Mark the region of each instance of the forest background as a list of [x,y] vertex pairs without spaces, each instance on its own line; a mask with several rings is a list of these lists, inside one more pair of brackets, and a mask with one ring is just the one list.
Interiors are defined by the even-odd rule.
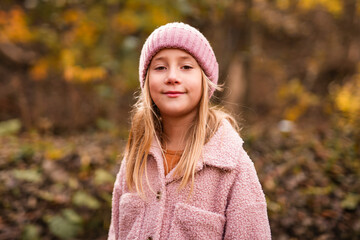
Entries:
[[174,21],[183,21],[200,29],[212,44],[220,65],[220,83],[224,83],[224,91],[215,93],[214,102],[223,105],[237,116],[243,128],[241,134],[246,143],[245,147],[254,162],[267,199],[270,223],[274,239],[360,239],[360,0],[195,0],[152,1],[138,0],[24,0],[1,0],[0,11],[0,239],[106,239],[110,219],[112,186],[119,167],[128,132],[131,107],[139,90],[138,77],[138,64],[141,47],[147,37],[157,26]]

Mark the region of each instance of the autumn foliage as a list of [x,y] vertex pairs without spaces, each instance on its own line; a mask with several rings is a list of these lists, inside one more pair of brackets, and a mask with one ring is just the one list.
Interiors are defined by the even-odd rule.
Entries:
[[114,179],[119,166],[127,134],[130,107],[134,102],[134,92],[138,91],[138,62],[142,44],[155,27],[171,21],[185,21],[200,29],[210,41],[220,64],[220,83],[224,84],[224,92],[215,92],[214,102],[222,104],[239,117],[246,149],[254,162],[267,199],[273,239],[360,239],[360,0],[304,0],[176,1],[110,0],[102,1],[64,0],[48,1],[34,0],[20,1],[4,0],[0,6],[0,239],[106,239],[110,219],[111,193]]

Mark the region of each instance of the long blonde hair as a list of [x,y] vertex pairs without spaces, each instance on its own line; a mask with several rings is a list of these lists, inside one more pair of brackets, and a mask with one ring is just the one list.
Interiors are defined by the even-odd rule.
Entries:
[[[150,95],[148,74],[145,80],[144,89],[140,94],[136,103],[134,106],[129,137],[125,150],[126,168],[126,180],[128,188],[131,190],[135,189],[139,194],[143,194],[143,187],[142,180],[145,173],[147,184],[150,186],[147,176],[147,163],[150,147],[154,137],[160,146],[163,139],[162,124],[159,110],[152,100]],[[188,130],[185,136],[187,140],[183,153],[175,169],[174,175],[183,176],[179,187],[184,188],[191,180],[191,193],[193,189],[195,170],[197,162],[201,157],[203,147],[205,144],[217,130],[223,119],[227,119],[233,126],[236,130],[240,130],[234,118],[220,107],[210,107],[209,100],[209,88],[221,89],[209,80],[202,71],[202,95],[199,104],[198,113],[192,124]]]

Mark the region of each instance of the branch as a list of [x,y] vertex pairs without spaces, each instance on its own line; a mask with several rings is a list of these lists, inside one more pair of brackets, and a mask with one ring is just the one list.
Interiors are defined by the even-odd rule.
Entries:
[[25,64],[26,65],[30,65],[36,58],[36,53],[33,51],[29,50],[25,50],[22,48],[10,42],[5,42],[7,43],[0,43],[0,57],[4,58],[7,62],[9,61],[17,65],[21,65]]

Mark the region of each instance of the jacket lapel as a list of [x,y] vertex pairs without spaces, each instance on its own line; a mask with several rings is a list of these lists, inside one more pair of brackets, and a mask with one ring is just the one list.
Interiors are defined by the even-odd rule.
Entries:
[[[222,124],[220,126],[217,131],[208,142],[204,145],[203,150],[202,156],[197,163],[195,172],[201,171],[205,165],[209,166],[216,167],[225,171],[229,171],[234,170],[237,164],[240,151],[242,148],[243,141],[238,134],[227,120],[223,120]],[[165,184],[172,182],[181,178],[180,176],[173,176],[174,169],[167,174],[167,176],[164,176],[163,155],[159,144],[154,137],[150,151],[150,153],[154,158],[157,163],[158,168],[160,176],[160,178],[165,179]]]

